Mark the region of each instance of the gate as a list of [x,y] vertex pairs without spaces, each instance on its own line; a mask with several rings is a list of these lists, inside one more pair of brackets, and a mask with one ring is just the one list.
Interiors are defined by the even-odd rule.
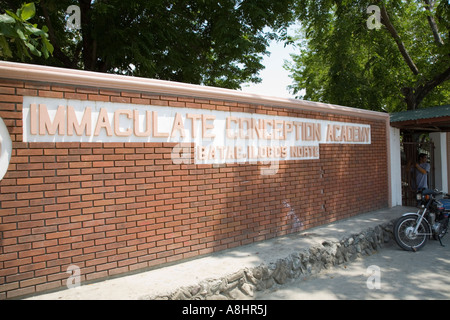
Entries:
[[418,156],[421,152],[427,154],[430,165],[430,171],[428,174],[428,186],[431,190],[435,188],[435,176],[434,153],[434,143],[430,141],[418,142],[413,142],[401,141],[401,152],[402,164],[401,168],[402,186],[402,205],[407,206],[417,206],[416,197],[416,176],[417,170],[415,169],[415,165],[418,161]]

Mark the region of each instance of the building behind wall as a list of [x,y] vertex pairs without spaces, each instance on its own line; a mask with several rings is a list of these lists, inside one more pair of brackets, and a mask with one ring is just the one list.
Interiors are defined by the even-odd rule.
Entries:
[[[80,268],[82,281],[91,281],[160,266],[177,261],[296,232],[390,205],[389,119],[386,114],[319,103],[257,96],[230,90],[80,71],[0,62],[0,115],[7,127],[12,143],[12,153],[7,173],[0,182],[0,299],[12,298],[64,287],[68,277],[67,268],[74,265]],[[254,124],[261,125],[260,145],[249,142],[247,127]],[[248,159],[252,147],[277,160],[265,161]],[[219,156],[221,145],[212,151],[211,146],[220,139],[232,145],[228,155]],[[198,124],[196,138],[187,123]],[[147,117],[149,128],[136,119]],[[183,144],[170,138],[184,136]],[[239,137],[246,143],[241,149]]]

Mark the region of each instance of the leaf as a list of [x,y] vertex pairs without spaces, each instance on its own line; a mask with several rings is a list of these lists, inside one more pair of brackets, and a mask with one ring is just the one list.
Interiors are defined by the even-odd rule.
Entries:
[[27,38],[21,28],[21,25],[20,24],[16,24],[15,26],[15,30],[20,39],[25,42],[27,41]]
[[0,14],[0,24],[11,24],[15,23],[15,19],[12,17],[6,14],[2,14],[1,16]]
[[13,38],[17,36],[15,31],[14,28],[15,25],[9,24],[1,24],[0,22],[0,35],[2,35],[8,38]]
[[33,44],[29,43],[24,44],[29,48],[31,53],[39,57],[42,55],[40,51],[36,49],[36,48]]
[[54,48],[53,46],[47,38],[42,38],[43,45],[43,49],[44,49],[51,54],[53,54]]
[[13,18],[17,21],[21,21],[21,20],[15,13],[8,10],[5,10],[6,14]]
[[12,53],[10,49],[9,45],[5,37],[4,36],[0,36],[0,43],[1,51],[1,55],[11,58],[12,57]]
[[49,56],[49,53],[46,46],[44,45],[41,50],[42,53],[47,60]]
[[27,47],[24,42],[20,41],[17,41],[17,45],[16,43],[17,49],[15,49],[19,52],[15,53],[23,62],[25,57],[31,58],[31,57],[27,49]]
[[33,3],[29,3],[24,5],[23,5],[21,9],[21,19],[24,21],[26,21],[30,19],[35,16],[36,11],[35,4]]
[[25,29],[30,33],[36,36],[46,36],[46,32],[35,27],[31,25],[25,25]]

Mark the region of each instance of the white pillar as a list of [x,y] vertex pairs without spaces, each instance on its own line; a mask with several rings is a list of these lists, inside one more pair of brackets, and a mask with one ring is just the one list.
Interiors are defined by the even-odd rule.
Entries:
[[402,205],[401,172],[401,163],[400,140],[400,130],[396,128],[390,127],[390,157],[391,161],[390,168],[390,175],[391,195],[392,207]]
[[12,152],[12,141],[8,130],[2,118],[0,118],[0,181],[2,180],[6,173],[8,169],[10,163]]
[[433,142],[435,147],[434,152],[435,176],[435,187],[439,190],[441,190],[448,193],[448,176],[447,169],[448,171],[447,146],[447,137],[446,133],[431,133],[430,137]]

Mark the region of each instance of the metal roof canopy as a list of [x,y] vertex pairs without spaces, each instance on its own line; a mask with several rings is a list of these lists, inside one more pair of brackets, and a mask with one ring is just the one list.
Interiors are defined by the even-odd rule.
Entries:
[[442,105],[444,106],[439,106],[422,109],[393,113],[390,117],[390,122],[391,126],[397,128],[405,130],[410,130],[428,132],[450,132],[450,105]]

